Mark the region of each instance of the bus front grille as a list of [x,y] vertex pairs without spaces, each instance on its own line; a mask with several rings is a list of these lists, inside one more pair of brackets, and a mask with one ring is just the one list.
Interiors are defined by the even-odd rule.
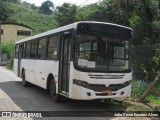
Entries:
[[73,84],[75,84],[82,87],[92,90],[96,91],[97,92],[101,92],[101,91],[109,89],[113,91],[116,91],[125,87],[129,86],[131,83],[131,81],[128,81],[124,83],[120,84],[111,84],[107,87],[106,88],[105,84],[90,84],[84,81],[82,81],[74,79],[73,82]]
[[99,92],[106,89],[109,89],[113,91],[116,91],[125,87],[129,85],[130,83],[131,82],[126,82],[122,84],[111,84],[107,87],[104,85],[90,84],[89,85],[89,89]]
[[98,75],[88,74],[89,77],[93,79],[123,79],[125,75]]

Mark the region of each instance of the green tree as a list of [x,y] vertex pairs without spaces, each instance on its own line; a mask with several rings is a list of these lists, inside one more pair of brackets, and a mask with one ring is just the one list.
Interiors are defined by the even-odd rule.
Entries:
[[80,8],[77,14],[77,19],[80,20],[92,20],[99,21],[110,22],[119,24],[128,26],[129,22],[128,23],[128,18],[130,17],[130,13],[128,16],[128,13],[125,13],[123,9],[120,9],[117,5],[117,8],[115,4],[118,4],[117,1],[117,0],[115,1],[116,3],[112,0],[103,0],[102,2],[88,5]]
[[86,5],[80,8],[79,9],[77,13],[77,20],[82,20],[97,21],[111,22],[115,22],[116,24],[116,19],[113,18],[114,14],[112,10],[112,6],[111,4],[112,0],[104,0],[101,2],[92,4]]
[[114,11],[116,11],[122,9],[126,11],[126,12],[130,12],[135,6],[135,1],[137,0],[112,0],[112,7]]
[[10,17],[13,12],[10,7],[9,7],[7,2],[5,2],[2,0],[0,0],[0,22],[7,22],[7,19]]
[[34,10],[38,10],[38,8],[39,7],[35,6],[35,4],[32,4],[25,1],[24,1],[20,4],[22,5],[30,8]]
[[20,4],[21,2],[21,0],[2,0],[0,1],[9,2],[16,3]]
[[64,2],[62,6],[58,6],[56,9],[55,18],[58,23],[58,26],[61,26],[72,23],[76,21],[76,17],[77,7],[75,4],[65,3]]
[[135,7],[135,1],[137,0],[112,0],[111,5],[112,3],[112,11],[114,15],[113,16],[113,20],[117,22],[116,23],[124,25],[129,26],[129,19],[132,15],[132,13]]
[[[156,21],[159,20],[155,17],[158,16],[158,12],[157,10],[159,6],[159,4],[158,0],[113,0],[112,7],[113,5],[113,11],[120,11],[122,10],[124,14],[123,17],[129,22],[125,25],[128,25],[133,28],[134,32],[133,43],[136,44],[151,44],[160,43],[160,41],[158,41],[159,36],[157,33],[158,29],[157,25],[160,23]],[[118,20],[121,17],[117,16],[116,16]],[[125,19],[124,20],[125,22]]]
[[77,18],[75,18],[79,21],[86,20],[87,21],[91,20],[94,21],[92,20],[98,21],[102,21],[103,17],[102,19],[102,15],[100,15],[101,9],[100,11],[101,8],[102,7],[97,4],[90,4],[92,5],[87,5],[80,8],[79,9],[77,13],[77,17],[76,15]]
[[44,2],[43,2],[41,6],[40,7],[39,11],[41,12],[39,13],[48,14],[49,15],[53,13],[53,10],[54,6],[53,2],[52,2],[48,0]]
[[158,28],[157,25],[159,24],[158,13],[159,15],[158,8],[158,0],[140,0],[142,1],[137,1],[136,4],[134,11],[132,14],[132,17],[130,19],[131,26],[134,30],[135,31],[134,36],[134,44],[153,44],[160,43],[159,39],[158,41],[160,34],[159,35],[158,31],[159,26]]

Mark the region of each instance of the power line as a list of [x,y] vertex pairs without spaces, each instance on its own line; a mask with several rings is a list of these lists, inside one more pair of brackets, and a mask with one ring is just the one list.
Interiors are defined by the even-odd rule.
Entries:
[[[90,0],[86,0],[86,1],[79,5],[77,9],[77,12],[79,10],[82,5],[89,1]],[[59,24],[63,25],[61,24],[63,24],[74,17],[74,15],[72,16],[66,20]],[[102,1],[103,0],[100,0],[95,3],[98,3]],[[73,10],[73,12],[74,12],[74,11]]]
[[[61,23],[60,22],[61,25],[68,21],[69,20],[75,16],[73,14],[73,16],[69,18]],[[81,6],[87,2],[89,1],[87,0],[86,1],[79,5],[77,9],[78,10]],[[74,11],[73,10],[73,12],[74,12]]]
[[[95,3],[94,4],[101,2],[103,0],[100,0]],[[92,13],[96,12],[94,11],[90,12]],[[85,17],[81,18],[84,19],[85,19]],[[103,11],[104,11],[104,10],[103,9]]]

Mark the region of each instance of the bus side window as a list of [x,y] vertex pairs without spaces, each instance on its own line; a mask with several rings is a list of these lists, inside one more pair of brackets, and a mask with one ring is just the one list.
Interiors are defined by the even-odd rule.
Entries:
[[23,47],[22,58],[25,58],[25,51],[26,43],[23,43]]
[[33,40],[31,43],[31,53],[30,57],[32,58],[36,58],[37,56],[37,45],[38,41],[37,40]]
[[27,42],[26,44],[25,53],[25,57],[28,58],[30,57],[30,42]]
[[46,58],[46,50],[47,38],[42,38],[44,39],[40,39],[38,45],[38,58]]
[[56,59],[57,61],[59,54],[59,38],[60,38],[59,34],[57,35],[55,35],[49,38],[48,49],[48,58],[51,59]]
[[35,40],[34,43],[34,52],[33,50],[34,54],[34,57],[37,58],[38,54],[37,56],[38,52],[38,48],[37,50],[38,44],[38,40]]
[[31,41],[31,52],[30,57],[33,58],[35,57],[34,53],[35,45],[35,41]]
[[16,45],[15,48],[15,59],[18,59],[19,45]]

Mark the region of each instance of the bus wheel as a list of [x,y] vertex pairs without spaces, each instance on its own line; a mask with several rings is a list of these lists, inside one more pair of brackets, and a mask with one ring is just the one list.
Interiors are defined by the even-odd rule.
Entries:
[[25,79],[25,71],[22,71],[21,77],[22,79],[22,84],[25,88],[27,85],[27,81]]
[[50,82],[50,94],[51,98],[55,101],[53,102],[60,102],[61,101],[60,98],[61,96],[56,93],[56,84],[54,79],[53,78]]

